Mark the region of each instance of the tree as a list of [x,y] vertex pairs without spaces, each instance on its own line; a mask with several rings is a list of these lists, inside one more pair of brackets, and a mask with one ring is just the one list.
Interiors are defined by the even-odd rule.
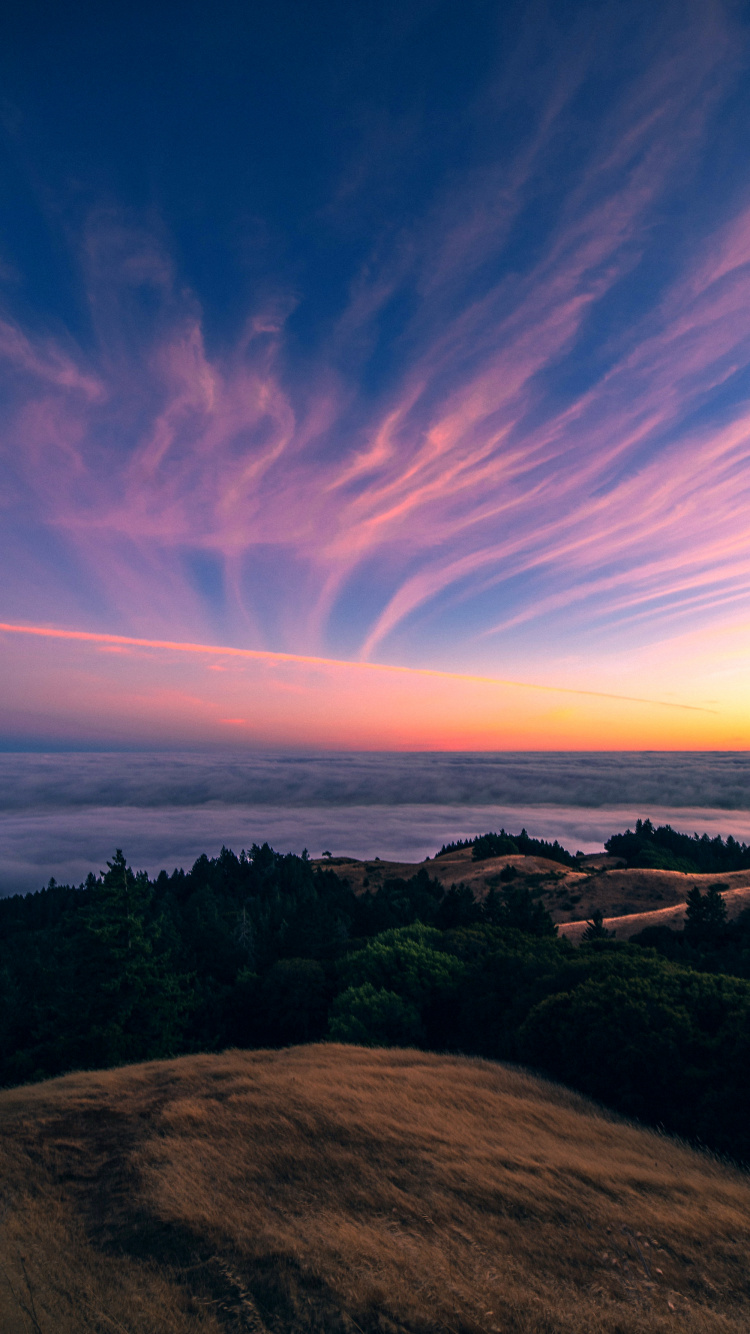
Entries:
[[609,939],[614,937],[614,931],[610,932],[603,926],[603,915],[601,909],[596,908],[593,913],[591,920],[587,921],[587,925],[582,935],[582,942],[586,943],[590,943]]
[[475,898],[472,888],[464,883],[453,884],[446,893],[434,917],[435,925],[442,930],[470,926],[481,921],[483,914],[482,906]]
[[497,833],[488,833],[476,839],[473,846],[472,857],[474,861],[510,855],[518,855],[519,847],[510,835],[506,835],[504,829]]
[[670,978],[657,973],[652,977],[642,976],[635,987],[632,980],[612,973],[590,978],[570,992],[553,994],[533,1007],[519,1031],[520,1058],[595,1097],[611,1104],[631,1115],[667,1121],[680,1114],[689,1086],[689,1061],[694,1041],[692,1018],[678,985],[670,985]]
[[349,985],[357,987],[369,982],[376,988],[395,992],[421,1009],[439,994],[451,991],[463,971],[462,964],[442,949],[441,931],[418,924],[386,931],[369,941],[366,946],[349,957],[344,966],[344,979]]
[[612,855],[624,858],[629,866],[676,870],[686,872],[721,873],[750,867],[750,846],[737,842],[730,834],[725,843],[719,834],[712,838],[705,833],[700,837],[696,832],[691,836],[678,832],[668,825],[655,827],[649,819],[636,821],[635,829],[612,835],[605,843],[606,850]]
[[493,888],[489,893],[484,903],[484,919],[489,924],[517,929],[535,936],[556,936],[557,928],[543,904],[533,898],[527,887],[522,885],[507,884],[499,895]]
[[688,893],[684,928],[686,941],[697,948],[709,948],[717,943],[726,927],[727,919],[726,907],[720,890],[729,887],[717,882],[709,886],[705,894],[701,894],[699,887],[695,884]]
[[259,1018],[262,1042],[280,1046],[317,1040],[324,1035],[326,1020],[326,987],[323,966],[314,959],[292,958],[278,961],[270,968],[261,981],[259,997]]

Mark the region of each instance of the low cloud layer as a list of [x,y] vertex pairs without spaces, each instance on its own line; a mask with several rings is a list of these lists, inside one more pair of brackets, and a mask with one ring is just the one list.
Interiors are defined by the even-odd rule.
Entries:
[[262,755],[190,754],[0,754],[0,811],[13,812],[94,806],[154,808],[201,807],[210,805],[304,807],[435,805],[442,806],[537,806],[546,804],[577,807],[632,806],[644,812],[653,805],[750,810],[750,754],[744,753],[501,753]]

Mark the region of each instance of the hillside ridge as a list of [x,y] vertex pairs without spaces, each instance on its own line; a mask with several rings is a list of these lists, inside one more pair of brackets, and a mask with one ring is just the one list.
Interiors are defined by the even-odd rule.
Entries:
[[[409,878],[424,871],[448,889],[460,883],[469,886],[478,901],[502,885],[502,875],[511,867],[519,884],[528,885],[565,935],[576,942],[595,910],[599,909],[622,940],[648,926],[647,915],[676,910],[662,920],[673,926],[682,925],[687,894],[695,886],[703,892],[718,880],[731,892],[723,894],[730,920],[750,905],[750,870],[705,873],[626,867],[621,859],[598,853],[581,859],[581,869],[570,869],[544,857],[512,855],[473,861],[471,847],[416,863],[367,860],[344,857],[315,859],[314,866],[330,870],[358,893],[379,888],[388,878]],[[633,931],[627,929],[628,918]]]

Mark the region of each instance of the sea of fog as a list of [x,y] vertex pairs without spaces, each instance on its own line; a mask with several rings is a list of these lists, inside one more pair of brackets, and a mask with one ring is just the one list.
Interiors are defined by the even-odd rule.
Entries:
[[750,843],[750,755],[746,753],[598,753],[250,754],[134,753],[0,753],[0,896],[38,889],[52,877],[61,883],[79,883],[91,870],[98,872],[119,846],[133,866],[150,872],[190,865],[202,851],[214,856],[224,844],[236,851],[266,840],[280,851],[343,854],[415,861],[432,854],[445,842],[502,827],[560,841],[571,850],[598,851],[608,835],[646,816],[684,831],[729,834]]

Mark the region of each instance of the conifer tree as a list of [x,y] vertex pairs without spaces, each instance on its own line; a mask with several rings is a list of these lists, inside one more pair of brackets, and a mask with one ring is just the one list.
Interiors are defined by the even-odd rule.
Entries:
[[187,1004],[185,979],[180,977],[162,938],[161,924],[151,913],[153,891],[146,874],[134,875],[119,848],[102,878],[92,890],[83,918],[85,938],[80,979],[82,1009],[88,1011],[90,1062],[103,1065],[164,1055],[173,1050]]
[[582,942],[587,943],[595,942],[609,939],[614,937],[614,933],[607,930],[603,924],[603,914],[600,908],[596,908],[592,915],[592,919],[588,920],[586,927],[581,938]]

